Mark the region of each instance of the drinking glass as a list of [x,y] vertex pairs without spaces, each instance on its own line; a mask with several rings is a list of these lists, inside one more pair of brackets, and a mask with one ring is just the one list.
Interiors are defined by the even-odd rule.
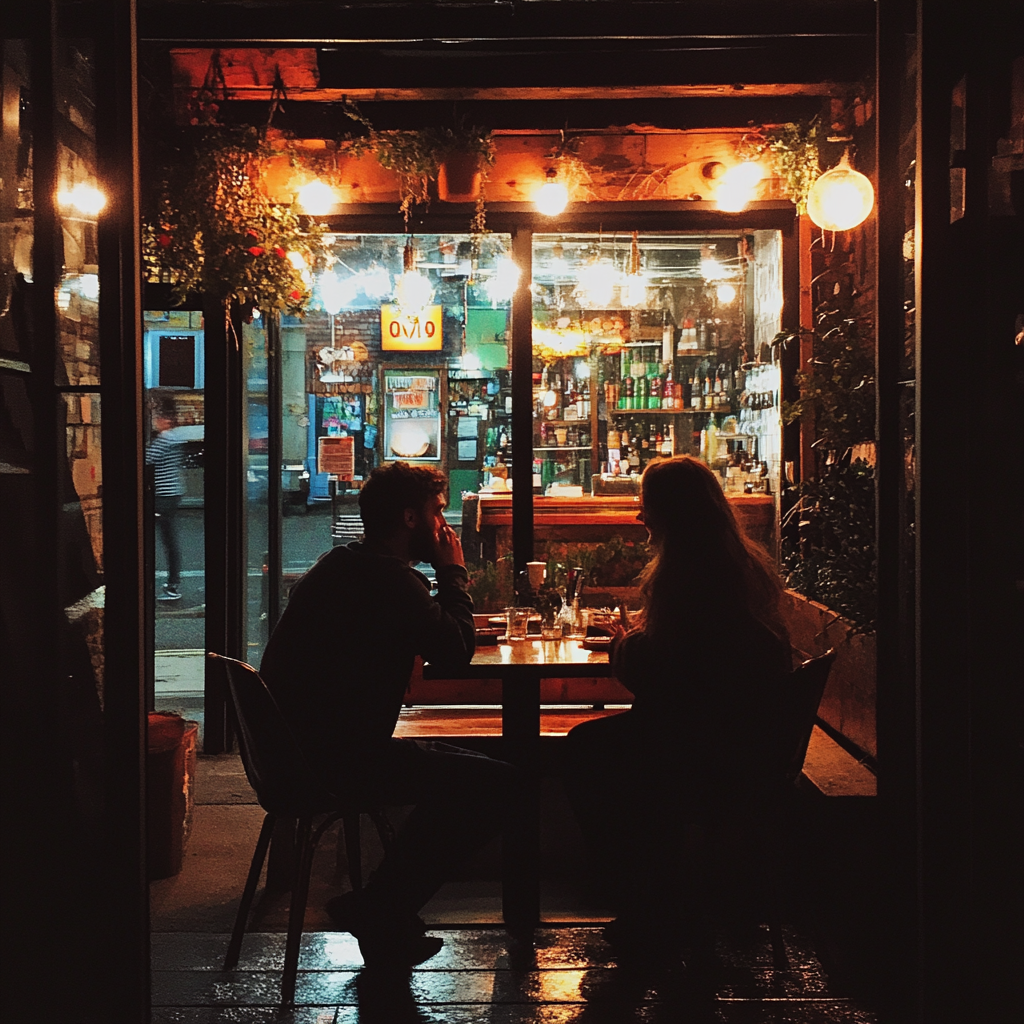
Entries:
[[506,609],[506,632],[508,640],[524,640],[527,636],[529,621],[531,617],[537,614],[536,609],[532,607],[517,606]]

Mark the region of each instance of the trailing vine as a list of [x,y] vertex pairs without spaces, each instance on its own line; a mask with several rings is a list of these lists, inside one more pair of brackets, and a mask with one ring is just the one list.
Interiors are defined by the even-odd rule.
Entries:
[[807,198],[812,186],[820,175],[819,148],[827,133],[818,117],[808,122],[792,122],[776,126],[762,127],[758,133],[759,138],[751,144],[754,156],[769,152],[787,194],[796,205],[799,214],[805,214]]
[[143,258],[150,277],[170,279],[178,301],[191,292],[201,292],[222,300],[258,304],[262,309],[301,314],[313,288],[311,271],[322,263],[321,227],[303,220],[291,207],[272,202],[262,184],[262,166],[271,156],[264,133],[254,127],[228,128],[217,125],[198,125],[181,130],[145,177],[151,183],[144,197]]

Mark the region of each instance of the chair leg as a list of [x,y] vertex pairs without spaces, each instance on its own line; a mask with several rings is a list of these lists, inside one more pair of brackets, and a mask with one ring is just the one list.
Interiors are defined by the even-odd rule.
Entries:
[[373,810],[368,813],[375,826],[383,848],[385,853],[389,851],[395,840],[395,831],[390,821],[385,813],[380,810]]
[[294,1001],[300,945],[309,886],[313,855],[315,846],[311,838],[311,818],[306,817],[299,820],[297,834],[296,868],[292,886],[292,892],[282,985],[282,1002],[286,1005],[292,1005]]
[[361,838],[360,815],[358,814],[346,815],[342,820],[342,827],[344,835],[350,885],[353,891],[360,890],[362,886],[361,853]]
[[276,820],[275,816],[268,813],[264,819],[254,852],[224,963],[224,971],[232,971],[237,965],[251,907]]

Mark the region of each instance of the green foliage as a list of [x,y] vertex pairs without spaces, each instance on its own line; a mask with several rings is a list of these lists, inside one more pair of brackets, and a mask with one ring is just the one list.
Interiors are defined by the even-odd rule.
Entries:
[[615,534],[604,543],[581,543],[549,542],[547,546],[548,578],[556,587],[564,587],[566,567],[580,567],[586,572],[586,584],[591,587],[610,586],[618,587],[634,585],[636,578],[649,559],[648,545],[644,542],[626,540]]
[[202,292],[219,299],[258,304],[261,309],[301,313],[310,296],[312,277],[292,265],[287,253],[299,252],[312,270],[321,258],[320,227],[303,224],[292,208],[273,203],[262,186],[262,165],[271,156],[262,133],[254,127],[235,129],[206,125],[184,129],[168,143],[156,167],[150,168],[144,202],[143,255],[147,270],[153,277],[169,276],[179,301],[190,292]]
[[[429,183],[436,181],[441,163],[452,153],[469,153],[479,155],[482,168],[494,161],[494,144],[489,129],[459,125],[455,127],[377,130],[360,111],[357,105],[350,102],[345,107],[346,114],[364,127],[366,134],[345,140],[345,149],[356,157],[371,152],[383,167],[398,174],[400,182],[400,209],[407,222],[412,208],[415,204],[429,205]],[[479,203],[474,225],[474,231],[483,231],[483,206]]]
[[[801,397],[796,402],[785,404],[782,417],[788,424],[807,412],[813,413],[816,438],[814,447],[827,456],[827,463],[841,458],[856,444],[873,440],[875,424],[875,388],[873,336],[870,324],[860,319],[845,317],[836,308],[819,311],[813,333],[813,355],[809,372],[796,375]],[[780,339],[787,342],[796,338],[782,335]]]
[[498,612],[513,604],[514,592],[512,555],[505,555],[495,563],[483,562],[476,566],[468,566],[469,582],[468,591],[473,600],[475,612]]
[[875,534],[875,485],[873,468],[861,460],[843,461],[828,466],[819,479],[805,481],[800,485],[797,504],[788,513],[786,526],[797,525],[795,542],[789,529],[784,529],[783,552],[783,574],[789,587],[823,604],[852,622],[858,631],[874,631],[876,615]]
[[760,135],[764,141],[754,147],[758,153],[769,152],[788,195],[796,205],[799,213],[804,215],[809,190],[820,174],[819,153],[819,143],[825,139],[826,131],[817,117],[808,122],[790,123],[778,126],[761,128]]

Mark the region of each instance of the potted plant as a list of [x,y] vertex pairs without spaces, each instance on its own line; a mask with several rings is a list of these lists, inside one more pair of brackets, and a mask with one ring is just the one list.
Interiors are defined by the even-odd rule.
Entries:
[[494,146],[489,131],[477,128],[461,128],[455,129],[446,128],[434,130],[439,162],[437,185],[439,200],[447,202],[475,202],[480,199],[484,173],[484,165],[494,162]]

